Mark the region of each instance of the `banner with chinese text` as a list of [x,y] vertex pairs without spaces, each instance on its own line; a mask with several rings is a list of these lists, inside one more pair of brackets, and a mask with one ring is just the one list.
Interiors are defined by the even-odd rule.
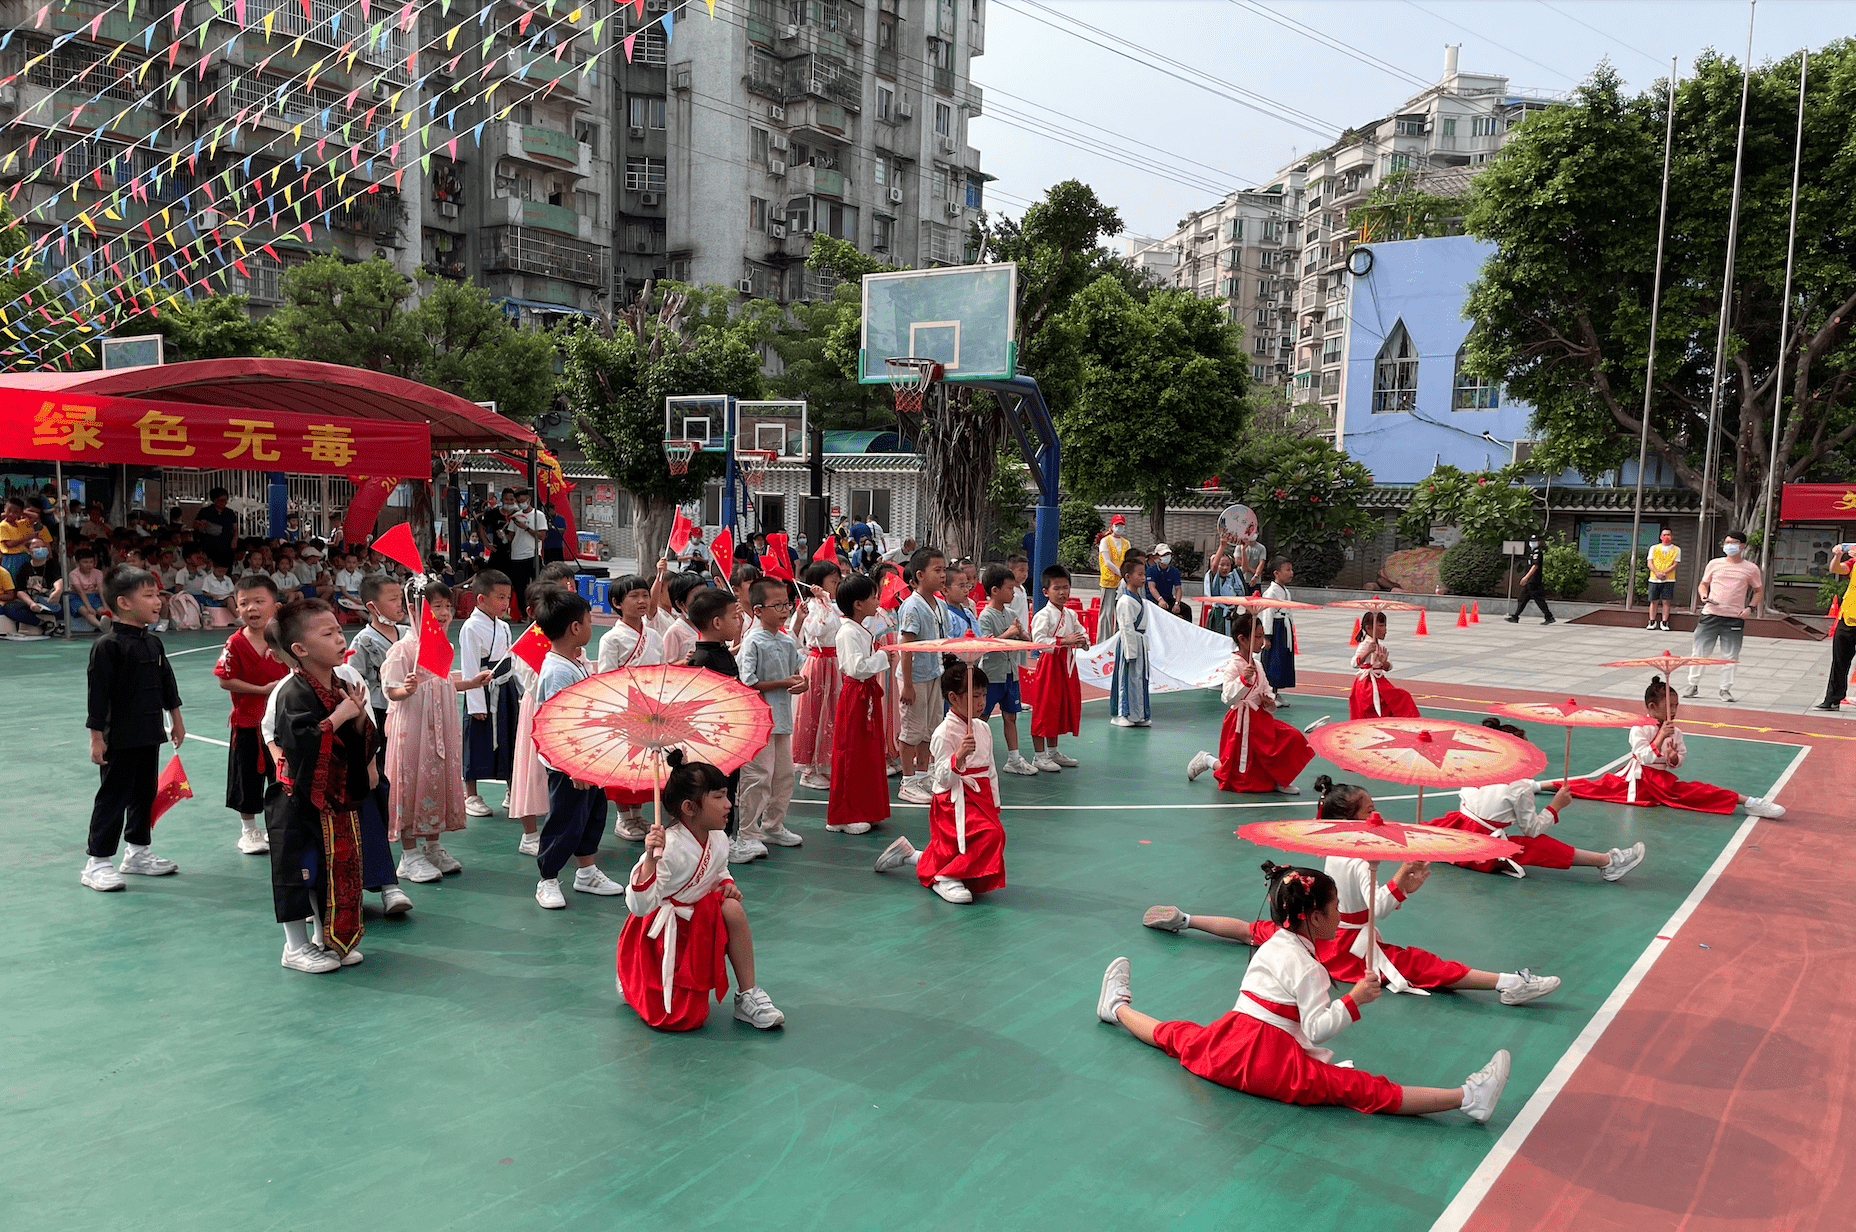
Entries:
[[1828,484],[1787,483],[1782,486],[1781,520],[1788,521],[1824,519],[1832,521],[1856,522],[1856,483]]
[[152,465],[428,479],[432,463],[429,425],[130,398],[0,389],[0,455],[72,463]]

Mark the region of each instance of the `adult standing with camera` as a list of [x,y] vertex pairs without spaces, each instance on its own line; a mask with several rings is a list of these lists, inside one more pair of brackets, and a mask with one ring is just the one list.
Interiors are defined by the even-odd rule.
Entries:
[[[1839,713],[1847,694],[1852,661],[1856,659],[1856,595],[1845,589],[1839,617],[1832,631],[1832,661],[1824,699],[1814,709]],[[1828,568],[1833,575],[1848,577],[1852,571],[1852,553],[1856,551],[1856,544],[1839,544],[1834,550]]]
[[508,536],[509,567],[507,573],[511,580],[516,609],[525,616],[527,612],[527,593],[538,572],[538,562],[548,522],[546,515],[533,507],[532,492],[525,488],[515,492],[516,508],[513,514],[505,512],[505,532]]

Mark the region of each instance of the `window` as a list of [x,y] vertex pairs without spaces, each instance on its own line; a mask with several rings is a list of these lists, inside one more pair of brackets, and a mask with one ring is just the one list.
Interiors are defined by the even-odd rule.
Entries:
[[1466,345],[1456,353],[1453,410],[1499,410],[1501,389],[1499,383],[1491,382],[1465,368]]
[[880,155],[873,158],[873,178],[876,185],[883,186],[889,184],[889,161],[886,157]]
[[584,120],[574,120],[574,134],[576,142],[596,146],[598,145],[599,130],[597,124]]
[[632,128],[647,128],[661,130],[665,128],[665,99],[661,97],[633,95],[628,100],[628,122]]
[[1269,310],[1263,306],[1256,309],[1255,318],[1255,325],[1258,327],[1265,327],[1268,323]]
[[1252,380],[1263,380],[1266,374],[1266,369],[1264,365],[1254,363],[1251,367]]
[[795,235],[811,231],[811,198],[802,196],[790,199],[787,210],[787,216],[789,235]]
[[758,491],[751,494],[757,516],[757,528],[766,533],[785,532],[785,496],[764,491]]
[[920,260],[950,265],[962,263],[962,235],[953,228],[923,219],[921,226]]
[[887,122],[892,120],[894,113],[894,91],[888,87],[879,84],[875,91],[875,101],[876,119]]
[[871,244],[873,252],[889,252],[891,245],[891,237],[893,224],[893,220],[880,216],[873,216],[873,224]]
[[938,136],[951,138],[954,134],[954,124],[953,109],[949,104],[937,102],[935,106],[935,132]]
[[766,232],[769,222],[769,209],[770,203],[765,199],[750,196],[749,204],[748,225],[749,231],[760,232]]
[[814,202],[814,228],[817,232],[854,243],[858,240],[858,208],[827,199],[819,199]]
[[1259,356],[1268,356],[1270,349],[1269,340],[1267,336],[1261,335],[1255,339],[1253,346],[1253,353]]
[[953,45],[951,41],[934,38],[929,38],[928,43],[934,86],[944,90],[951,90],[954,83],[954,74]]
[[600,193],[587,191],[576,191],[575,195],[576,203],[576,212],[581,215],[597,221],[600,216],[601,198]]
[[1341,363],[1343,344],[1343,338],[1337,334],[1325,338],[1322,355],[1323,366]]
[[1243,240],[1243,218],[1234,218],[1227,221],[1225,238],[1227,242],[1233,242]]
[[1374,413],[1409,413],[1416,410],[1418,370],[1418,354],[1401,319],[1395,326],[1378,355],[1375,367],[1375,377],[1372,409]]
[[1455,117],[1447,117],[1440,120],[1440,135],[1447,137],[1454,137],[1456,134],[1456,127],[1457,121]]
[[948,170],[938,166],[933,169],[931,182],[932,186],[931,195],[933,200],[940,201],[948,199]]
[[1260,297],[1266,297],[1270,294],[1271,288],[1271,280],[1266,278],[1258,280],[1257,289],[1257,295]]
[[763,165],[768,162],[769,152],[770,135],[768,130],[755,126],[750,126],[750,162]]
[[667,60],[667,39],[664,25],[659,21],[651,24],[638,33],[634,48],[633,63],[664,65]]
[[874,519],[888,531],[892,529],[891,516],[891,490],[886,488],[860,489],[851,490],[851,521],[867,521]]
[[1472,136],[1479,137],[1497,135],[1500,131],[1499,126],[1501,122],[1499,117],[1492,116],[1472,117]]
[[1423,115],[1408,115],[1395,118],[1394,126],[1394,136],[1424,136],[1426,124]]
[[664,190],[667,180],[667,160],[655,158],[628,158],[626,165],[626,190],[631,191],[643,191],[660,192]]

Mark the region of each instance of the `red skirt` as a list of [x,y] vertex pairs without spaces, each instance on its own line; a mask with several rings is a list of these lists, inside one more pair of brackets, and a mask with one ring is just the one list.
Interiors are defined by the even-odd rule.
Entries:
[[632,791],[611,787],[605,787],[604,793],[609,801],[624,806],[637,806],[651,803],[653,799],[653,792],[649,790],[640,791]]
[[[1443,959],[1423,949],[1386,944],[1382,939],[1379,949],[1395,969],[1413,986],[1428,989],[1451,985],[1468,975],[1471,968],[1464,964]],[[1352,929],[1346,929],[1334,939],[1315,942],[1315,957],[1328,971],[1333,980],[1344,983],[1355,983],[1365,975],[1364,961],[1342,946],[1352,944]],[[1260,945],[1280,929],[1272,921],[1258,920],[1250,924],[1253,945]]]
[[1058,650],[1044,654],[1037,664],[1020,672],[1022,700],[1031,708],[1031,733],[1035,738],[1052,739],[1065,735],[1080,736],[1081,704],[1080,681],[1074,665],[1072,651]]
[[1375,711],[1373,699],[1373,679],[1357,677],[1349,696],[1349,720],[1368,718],[1415,718],[1422,717],[1410,693],[1384,679],[1378,680],[1379,709]]
[[882,822],[890,816],[885,746],[885,702],[881,676],[859,681],[844,677],[836,709],[831,757],[831,782],[826,817],[827,825]]
[[838,667],[835,647],[814,647],[808,653],[802,671],[808,687],[800,696],[793,730],[792,757],[796,766],[830,765],[832,751],[832,721],[835,715],[842,677]]
[[1305,1052],[1289,1032],[1234,1009],[1207,1026],[1185,1021],[1161,1022],[1154,1028],[1154,1042],[1193,1074],[1248,1094],[1292,1104],[1346,1106],[1364,1113],[1396,1112],[1402,1103],[1402,1088],[1385,1077],[1321,1061]]
[[1261,710],[1252,711],[1250,718],[1248,758],[1245,771],[1239,772],[1240,755],[1239,708],[1227,710],[1221,730],[1216,780],[1222,790],[1233,792],[1267,792],[1291,783],[1313,758],[1313,749],[1305,734]]
[[[1714,814],[1732,814],[1739,806],[1739,794],[1728,789],[1704,783],[1679,780],[1672,772],[1655,767],[1644,767],[1637,786],[1635,806],[1662,806]],[[1618,774],[1606,774],[1595,779],[1572,779],[1568,786],[1573,797],[1616,803],[1629,803],[1629,782]]]
[[[1503,834],[1506,839],[1519,845],[1523,850],[1511,857],[1519,865],[1561,869],[1572,867],[1575,848],[1559,840],[1544,835],[1530,836]],[[1430,821],[1426,824],[1481,834],[1489,833],[1485,826],[1457,811],[1452,811]],[[1498,860],[1458,862],[1458,867],[1485,873],[1498,872]]]
[[931,886],[938,875],[960,880],[974,893],[988,892],[1006,885],[1003,851],[1006,837],[989,789],[975,790],[962,784],[956,788],[965,791],[966,852],[960,852],[951,795],[935,794],[930,809],[930,839],[915,868],[922,885]]
[[723,894],[719,887],[694,903],[692,919],[679,921],[678,951],[674,968],[671,1011],[664,1011],[662,975],[663,937],[647,936],[653,917],[628,915],[617,944],[616,969],[626,1001],[649,1027],[681,1032],[702,1026],[709,1012],[708,993],[720,1001],[729,986],[725,964],[727,933],[721,912]]

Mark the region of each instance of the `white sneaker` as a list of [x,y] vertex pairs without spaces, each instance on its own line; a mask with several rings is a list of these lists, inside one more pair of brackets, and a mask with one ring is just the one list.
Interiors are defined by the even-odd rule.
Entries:
[[564,909],[567,903],[562,892],[558,878],[551,878],[538,881],[535,897],[540,906],[549,909]]
[[120,891],[125,889],[125,880],[115,867],[103,860],[93,860],[85,866],[80,878],[83,885],[98,891]]
[[1667,620],[1660,622],[1660,630],[1666,632],[1671,632],[1672,630],[1670,625]]
[[775,1007],[764,990],[757,986],[734,994],[734,1018],[764,1030],[782,1026],[785,1021],[785,1014]]
[[1193,781],[1203,774],[1216,768],[1216,760],[1210,752],[1201,750],[1190,759],[1187,769],[1188,780]]
[[1509,1076],[1511,1061],[1510,1055],[1505,1049],[1496,1052],[1487,1065],[1467,1079],[1463,1089],[1462,1111],[1477,1123],[1486,1123],[1491,1117]]
[[1561,984],[1560,978],[1555,976],[1536,976],[1524,967],[1518,974],[1521,981],[1519,985],[1500,991],[1499,998],[1503,1005],[1520,1005],[1545,996],[1556,990]]
[[380,890],[383,915],[400,915],[412,910],[412,901],[397,885],[385,885]]
[[1737,699],[1729,688],[1724,687],[1719,690],[1718,695],[1720,701],[1731,703],[1735,703]]
[[342,965],[340,958],[319,946],[306,944],[300,947],[286,946],[282,952],[281,965],[286,968],[307,973],[319,974],[333,972]]
[[905,837],[899,837],[882,852],[877,859],[874,867],[876,872],[882,873],[902,867],[912,862],[916,852],[909,840]]
[[464,810],[466,815],[472,817],[488,817],[492,815],[492,810],[479,795],[472,795],[465,797]]
[[1100,1020],[1115,1025],[1120,1025],[1115,1012],[1121,1005],[1131,1004],[1131,966],[1127,957],[1117,957],[1108,966],[1103,977],[1096,1014]]
[[799,784],[805,787],[817,790],[828,790],[830,786],[829,776],[812,772],[808,772],[800,777]]
[[1047,753],[1035,755],[1030,764],[1038,771],[1045,773],[1060,773],[1062,769],[1061,765]]
[[1748,798],[1743,810],[1748,814],[1756,817],[1776,819],[1785,816],[1786,808],[1763,798]]
[[442,880],[443,875],[418,849],[404,850],[396,871],[397,878],[417,883],[432,883]]
[[1188,922],[1188,915],[1175,906],[1166,905],[1150,907],[1144,914],[1143,921],[1144,926],[1173,933],[1178,933],[1184,930]]
[[118,867],[118,871],[123,874],[157,876],[168,875],[177,872],[178,866],[174,861],[155,855],[146,848],[128,847]]
[[1131,727],[1135,725],[1132,721],[1122,716],[1115,716],[1110,719],[1111,726],[1124,727]]
[[1076,759],[1067,755],[1056,749],[1047,750],[1050,757],[1060,768],[1075,768],[1080,764]]
[[1660,627],[1659,622],[1652,620],[1646,625],[1646,630],[1651,631],[1657,631]]
[[1614,848],[1608,854],[1608,863],[1601,871],[1602,878],[1609,882],[1618,881],[1643,861],[1646,851],[1644,843],[1640,842],[1627,849]]
[[1278,784],[1274,790],[1279,794],[1291,796],[1296,796],[1301,794],[1301,789],[1293,783],[1287,784]]
[[1146,719],[1141,720],[1129,720],[1129,726],[1143,728],[1151,727],[1151,721]]
[[247,854],[259,854],[268,852],[269,848],[267,835],[264,829],[254,824],[243,826],[237,844],[238,851]]
[[931,888],[938,896],[951,903],[958,904],[970,904],[973,900],[972,892],[961,881],[952,878],[940,877],[933,882]]
[[1682,696],[1686,698],[1693,698],[1698,696],[1699,692],[1699,688],[1698,684],[1689,684],[1682,691]]
[[427,839],[422,846],[422,853],[427,862],[442,874],[448,875],[460,872],[463,866],[445,850],[436,839]]
[[775,826],[763,826],[761,838],[763,843],[777,845],[784,847],[797,847],[803,845],[803,837],[783,824]]
[[728,863],[733,864],[744,864],[767,855],[768,851],[764,844],[737,836],[729,841]]
[[1037,768],[1026,761],[1020,753],[1012,753],[1008,757],[1003,767],[1004,772],[1024,776],[1035,776],[1038,772]]
[[905,778],[900,786],[898,793],[900,800],[918,804],[932,804],[933,796],[927,785],[926,776],[918,775]]
[[899,761],[889,761],[886,766],[886,777],[897,777],[902,774]]
[[345,956],[325,947],[325,952],[337,959],[339,966],[344,967],[359,965],[364,959],[363,953],[357,948],[351,949]]
[[1518,879],[1524,879],[1526,874],[1523,868],[1512,859],[1503,857],[1497,861],[1497,868],[1493,871]]
[[522,834],[518,844],[518,854],[526,856],[535,856],[539,854],[540,842],[540,836],[538,832],[531,832]]
[[827,824],[826,829],[828,833],[844,833],[860,835],[868,832],[871,828],[870,823],[857,822],[839,825]]
[[616,836],[629,841],[642,842],[647,836],[648,828],[644,823],[642,815],[632,815],[620,814],[615,824],[614,831]]
[[595,865],[580,868],[576,871],[573,882],[574,891],[601,896],[614,896],[624,893],[624,887],[619,883],[612,880]]

